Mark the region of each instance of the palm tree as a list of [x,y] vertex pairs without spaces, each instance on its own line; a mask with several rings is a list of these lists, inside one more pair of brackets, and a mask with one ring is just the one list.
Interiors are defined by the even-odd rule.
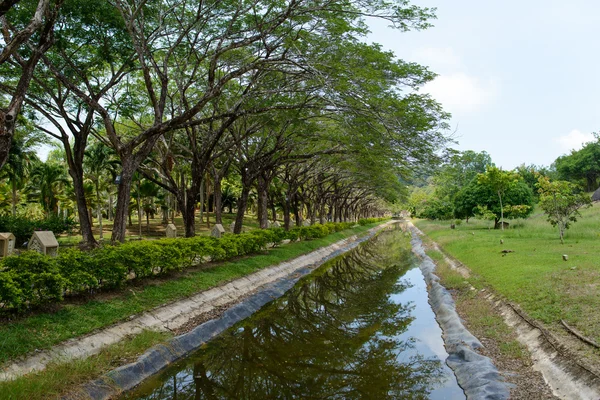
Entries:
[[149,217],[151,213],[153,217],[156,211],[156,207],[155,200],[160,194],[160,190],[158,186],[152,182],[148,180],[144,180],[139,186],[139,194],[142,200],[143,209],[146,215],[147,226],[147,230],[149,234]]
[[52,213],[56,214],[58,210],[58,200],[57,196],[61,193],[65,184],[69,184],[65,167],[63,165],[50,162],[37,164],[33,169],[30,176],[30,183],[33,195],[38,197],[39,202],[43,207],[47,216]]
[[103,239],[102,211],[101,190],[116,174],[116,170],[119,163],[113,157],[113,153],[108,147],[101,143],[97,142],[84,152],[84,165],[86,178],[90,180],[94,186],[96,195],[97,215],[99,223],[100,239]]
[[39,144],[47,142],[46,136],[37,131],[27,130],[21,130],[16,132],[13,138],[7,161],[2,170],[0,176],[7,178],[10,184],[11,192],[11,197],[12,215],[16,216],[16,208],[18,201],[18,191],[24,188],[28,176],[33,166],[39,159],[36,154],[36,149]]

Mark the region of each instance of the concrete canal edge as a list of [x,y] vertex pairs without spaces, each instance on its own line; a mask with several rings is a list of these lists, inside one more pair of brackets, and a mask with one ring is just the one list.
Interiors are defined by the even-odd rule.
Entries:
[[[577,358],[561,340],[523,312],[518,305],[512,303],[488,291],[484,297],[487,302],[497,311],[507,325],[513,329],[519,342],[528,348],[534,369],[542,374],[544,380],[554,395],[561,399],[584,400],[600,400],[600,376],[581,363]],[[452,258],[441,249],[436,243],[432,243],[433,248],[441,252],[445,260],[452,269],[458,272],[465,278],[469,277],[470,271],[458,261]],[[423,235],[421,231],[416,228],[419,235]]]
[[436,266],[432,259],[426,254],[423,244],[419,236],[420,232],[412,223],[408,222],[412,236],[411,243],[413,251],[421,260],[419,266],[428,286],[429,301],[438,322],[443,331],[446,350],[449,356],[445,363],[455,372],[458,383],[463,389],[468,399],[495,400],[510,399],[510,384],[506,382],[498,370],[489,358],[478,353],[476,349],[483,348],[481,342],[464,327],[459,316],[456,311],[454,302],[451,295],[439,282],[439,278],[434,273]]
[[[113,398],[132,389],[148,378],[158,373],[173,363],[189,355],[198,349],[205,343],[238,322],[248,317],[270,302],[280,297],[291,288],[303,277],[309,274],[326,262],[357,247],[361,243],[372,238],[386,227],[399,221],[390,221],[371,229],[364,235],[359,237],[355,236],[342,240],[334,244],[287,262],[293,266],[289,273],[285,276],[259,287],[256,293],[248,297],[225,311],[220,317],[201,324],[189,332],[171,339],[166,343],[155,346],[139,357],[135,362],[122,366],[107,373],[101,377],[78,388],[63,398],[67,400],[83,399],[104,400]],[[257,289],[245,286],[239,290],[248,293]]]

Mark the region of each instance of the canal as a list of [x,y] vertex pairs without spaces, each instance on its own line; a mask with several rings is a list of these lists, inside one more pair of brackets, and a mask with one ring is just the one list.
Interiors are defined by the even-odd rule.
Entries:
[[445,364],[447,356],[442,338],[442,333],[429,306],[426,285],[411,250],[409,239],[396,224],[392,229],[385,231],[351,251],[328,262],[301,280],[282,297],[268,304],[252,316],[234,326],[200,348],[196,353],[145,382],[134,391],[124,395],[124,399],[413,399],[465,399],[453,373]]

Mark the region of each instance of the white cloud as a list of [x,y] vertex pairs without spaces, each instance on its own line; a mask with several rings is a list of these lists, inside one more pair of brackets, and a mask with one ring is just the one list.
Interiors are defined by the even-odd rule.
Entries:
[[468,75],[464,73],[453,73],[455,74],[440,75],[431,82],[425,85],[424,91],[431,94],[433,98],[440,102],[447,111],[458,113],[467,113],[479,110],[483,106],[493,102],[499,93],[499,82],[495,79],[482,80],[476,77]]
[[457,68],[461,66],[462,64],[460,57],[455,53],[452,47],[437,48],[431,47],[421,48],[415,51],[412,58],[421,64],[429,66],[434,70],[446,67]]
[[554,140],[559,143],[564,151],[577,150],[581,149],[583,144],[594,140],[594,137],[592,133],[582,133],[581,131],[574,129],[566,135],[560,136]]

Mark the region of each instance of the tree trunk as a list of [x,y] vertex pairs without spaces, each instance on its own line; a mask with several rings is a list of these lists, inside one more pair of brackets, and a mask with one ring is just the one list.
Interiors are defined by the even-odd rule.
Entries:
[[102,214],[102,210],[100,198],[99,186],[97,182],[96,184],[96,191],[97,201],[98,207],[97,212],[99,224],[100,236],[99,236],[101,241],[103,238],[103,227]]
[[261,230],[268,228],[268,187],[269,183],[262,174],[259,174],[257,183],[258,195],[258,218]]
[[249,186],[243,185],[242,192],[240,198],[237,205],[237,212],[235,221],[234,232],[235,234],[239,234],[242,232],[242,228],[243,220],[247,205],[247,202],[250,190]]
[[206,175],[205,189],[206,193],[206,218],[207,228],[210,229],[210,179],[210,175],[208,172]]
[[291,194],[287,193],[283,204],[283,209],[284,227],[286,231],[289,231],[290,227],[290,195]]
[[129,160],[122,160],[123,169],[120,183],[118,187],[117,198],[117,203],[111,240],[113,243],[125,241],[127,215],[131,191],[133,174],[135,169]]
[[214,176],[213,194],[214,202],[213,206],[215,215],[215,224],[222,224],[222,191],[221,184],[222,178],[219,176]]
[[108,211],[107,216],[109,221],[111,221],[113,218],[113,213],[112,209],[113,201],[112,192],[111,194],[109,189],[108,204]]
[[499,197],[501,212],[501,229],[504,230],[504,226],[503,211],[502,197],[500,193],[498,193]]
[[16,215],[16,209],[17,197],[17,193],[16,182],[11,182],[12,194],[12,216],[15,217]]

